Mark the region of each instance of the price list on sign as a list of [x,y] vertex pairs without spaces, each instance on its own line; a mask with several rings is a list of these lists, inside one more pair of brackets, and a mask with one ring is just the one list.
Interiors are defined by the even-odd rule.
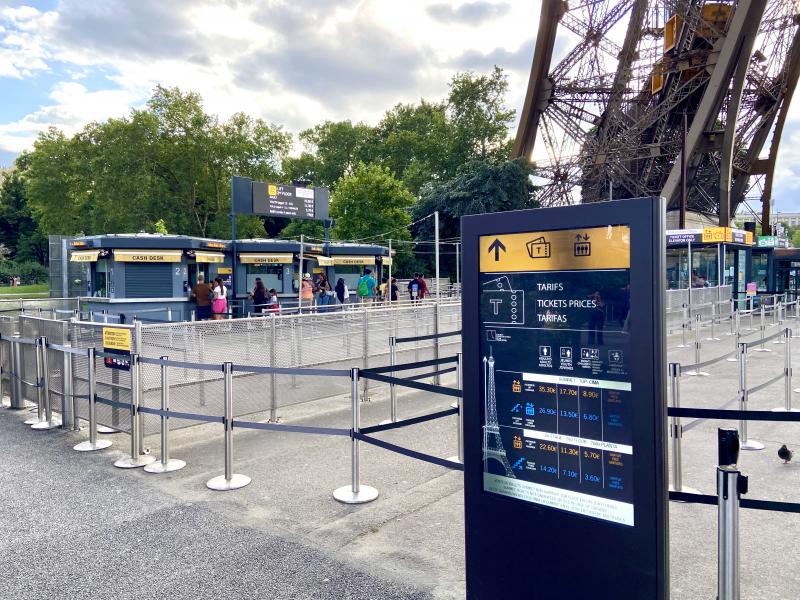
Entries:
[[287,185],[271,184],[260,184],[254,187],[253,204],[253,213],[272,216],[295,218],[315,218],[315,190],[311,188],[304,188]]
[[633,400],[628,368],[631,349],[628,318],[630,309],[630,230],[623,225],[571,230],[543,231],[480,237],[480,350],[483,367],[483,483],[484,491],[628,526],[634,526],[633,463]]

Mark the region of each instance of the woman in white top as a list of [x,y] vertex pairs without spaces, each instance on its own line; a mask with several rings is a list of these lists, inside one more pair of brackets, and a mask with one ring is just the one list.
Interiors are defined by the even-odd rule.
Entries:
[[227,289],[221,278],[217,277],[214,281],[215,285],[213,289],[214,297],[212,304],[213,319],[218,320],[223,319],[224,313],[227,313]]

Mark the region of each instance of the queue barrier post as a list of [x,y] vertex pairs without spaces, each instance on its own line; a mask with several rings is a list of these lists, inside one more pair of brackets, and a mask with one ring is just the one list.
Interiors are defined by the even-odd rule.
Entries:
[[756,352],[772,352],[772,350],[766,347],[763,341],[765,338],[766,325],[765,318],[765,308],[763,303],[760,308],[760,323],[759,327],[760,331],[760,339],[762,342],[758,347],[753,350]]
[[[448,459],[453,462],[457,462],[463,464],[464,458],[464,432],[463,409],[463,394],[458,396],[455,408],[458,408],[457,419],[457,442],[458,454]],[[457,358],[456,369],[457,389],[463,391],[462,353],[460,351],[456,356]]]
[[[169,419],[168,414],[161,414],[160,419],[161,451],[160,461],[154,462],[144,467],[144,471],[156,474],[180,470],[187,465],[184,460],[170,458],[169,435]],[[160,365],[161,375],[161,410],[168,413],[169,409],[169,378],[168,365],[163,363]],[[164,361],[168,360],[168,356],[163,356],[160,358]]]
[[[777,305],[778,319],[778,325],[782,325],[784,321],[781,315],[785,308],[783,303],[779,302]],[[773,342],[773,344],[778,345],[782,345],[786,344],[786,336],[782,336]]]
[[792,334],[791,328],[786,328],[784,332],[785,343],[784,362],[784,371],[785,375],[784,382],[784,406],[773,409],[774,412],[798,412],[799,410],[792,407],[792,392],[800,391],[800,388],[792,390],[792,350],[791,346]]
[[[739,410],[743,411],[747,410],[749,395],[747,384],[747,353],[748,347],[747,343],[740,343],[739,360]],[[739,435],[741,442],[740,446],[742,450],[763,450],[766,445],[756,440],[748,439],[748,421],[742,418],[739,422]]]
[[[46,422],[45,415],[44,398],[41,385],[42,379],[42,370],[40,346],[40,338],[35,338],[34,343],[35,371],[37,402],[36,400],[36,417],[29,418],[22,423],[31,426]],[[20,380],[22,380],[22,369],[20,369]],[[20,357],[22,356],[20,352]]]
[[22,394],[21,371],[21,353],[20,344],[12,339],[10,340],[11,354],[11,399],[10,408],[20,410],[25,408],[25,401]]
[[245,475],[234,473],[232,468],[233,452],[232,436],[233,432],[233,401],[232,378],[232,363],[227,361],[223,364],[224,402],[224,475],[218,476],[207,481],[206,486],[210,489],[217,491],[226,491],[238,489],[246,486],[251,482],[251,478]]
[[40,374],[38,391],[45,410],[45,420],[31,425],[31,428],[35,430],[48,430],[60,427],[61,421],[54,418],[52,402],[49,383],[49,367],[47,349],[47,337],[41,337],[37,339],[38,346],[37,351],[39,356]]
[[87,349],[88,406],[89,440],[79,443],[72,448],[76,451],[83,452],[93,451],[103,449],[112,445],[112,441],[107,439],[98,440],[97,435],[96,410],[96,376],[95,349],[91,347]]
[[[360,484],[359,440],[353,435],[351,439],[351,484],[337,488],[333,493],[333,497],[338,501],[347,504],[361,504],[375,500],[379,494],[378,490],[370,486]],[[360,431],[359,373],[359,368],[352,368],[351,373],[351,388],[352,428],[354,434]]]
[[[680,417],[671,417],[670,430],[672,462],[672,482],[668,490],[689,493],[700,493],[698,490],[684,486],[682,479],[682,437],[683,431]],[[680,387],[681,367],[680,363],[669,363],[669,368],[668,372],[670,381],[671,407],[680,408]]]
[[[740,319],[740,315],[739,311],[734,312],[736,313],[732,313],[732,326],[734,330],[733,336],[732,338],[734,342],[734,351],[737,349],[741,339]],[[737,362],[739,357],[732,356],[725,359],[728,362]]]
[[[701,348],[701,341],[700,324],[701,316],[698,314],[695,319],[695,331],[694,354],[695,364],[700,364]],[[700,366],[685,372],[684,374],[688,376],[698,376],[705,377],[709,376],[709,373],[700,370]]]
[[[362,338],[363,342],[362,347],[362,354],[363,368],[366,369],[369,367],[369,320],[368,316],[367,305],[363,303],[362,308],[362,327],[363,333]],[[363,401],[369,401],[369,380],[364,377],[363,390]]]
[[[272,423],[278,423],[277,408],[277,376],[273,371],[270,375],[270,416],[269,421]],[[277,349],[277,322],[275,313],[272,313],[270,320],[271,327],[270,332],[270,366],[274,368],[277,367],[277,359],[276,355]]]
[[716,337],[715,332],[715,324],[717,317],[717,305],[715,301],[711,301],[711,314],[710,333],[709,337],[705,338],[708,341],[717,341],[721,338]]
[[[389,383],[390,399],[390,418],[381,422],[380,424],[397,423],[397,408],[396,385],[393,381]],[[397,348],[396,336],[390,336],[389,341],[389,356],[390,366],[393,367],[396,365],[396,346]],[[393,369],[391,372],[392,377],[396,376]]]
[[145,455],[141,453],[140,432],[141,421],[139,412],[139,408],[141,401],[141,380],[140,373],[141,365],[138,353],[133,353],[130,358],[131,392],[130,419],[131,425],[130,430],[131,442],[131,454],[129,458],[124,458],[115,462],[114,466],[120,468],[134,468],[143,467],[154,462],[156,457],[149,455]]
[[[440,337],[439,339],[440,325],[439,303],[438,300],[434,304],[434,353],[434,359],[438,360],[440,355]],[[438,386],[440,383],[440,376],[438,372],[437,368],[433,380],[433,384]],[[438,280],[437,282],[437,290],[438,288]]]
[[718,526],[718,563],[717,600],[740,600],[740,581],[739,564],[740,560],[739,521],[740,495],[747,493],[748,483],[747,477],[742,475],[735,462],[738,458],[738,450],[736,448],[735,430],[727,430],[719,428],[719,463],[727,462],[731,464],[719,464],[717,468]]
[[683,316],[681,326],[681,332],[682,340],[681,344],[680,344],[675,347],[680,348],[685,348],[690,346],[687,343],[686,336],[687,324],[690,328],[691,324],[687,311],[687,305],[684,303],[682,307]]

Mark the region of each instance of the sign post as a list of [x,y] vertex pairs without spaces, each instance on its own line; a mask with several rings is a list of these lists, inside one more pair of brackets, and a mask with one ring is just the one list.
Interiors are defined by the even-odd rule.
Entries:
[[663,362],[664,204],[657,197],[587,205],[471,216],[463,218],[464,267],[463,280],[465,499],[467,598],[486,598],[668,598],[667,485],[664,441],[666,402]]

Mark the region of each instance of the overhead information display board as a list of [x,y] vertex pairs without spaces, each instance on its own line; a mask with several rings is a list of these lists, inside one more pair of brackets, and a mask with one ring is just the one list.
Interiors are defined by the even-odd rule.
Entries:
[[628,365],[631,349],[627,319],[629,304],[630,231],[626,226],[602,227],[480,236],[480,345],[484,371],[483,403],[485,408],[484,490],[626,525],[634,525],[633,492],[632,400]]
[[263,215],[279,217],[316,219],[315,208],[315,190],[311,188],[306,188],[269,183],[254,182],[253,191],[253,213]]
[[[667,495],[663,440],[665,418],[663,300],[664,248],[663,201],[647,198],[616,202],[465,217],[462,221],[464,252],[463,312],[464,378],[465,508],[468,597],[667,599]],[[535,581],[517,575],[530,572],[534,566]]]

